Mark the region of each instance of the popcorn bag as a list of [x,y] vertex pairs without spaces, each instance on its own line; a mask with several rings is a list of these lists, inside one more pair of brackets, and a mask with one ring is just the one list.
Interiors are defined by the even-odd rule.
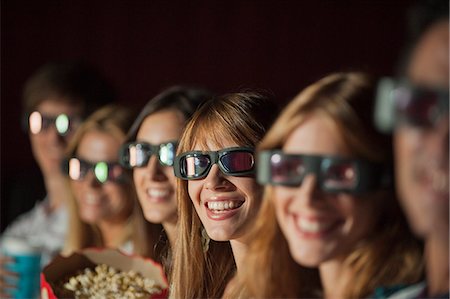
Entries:
[[168,297],[168,283],[161,265],[150,259],[137,256],[130,256],[113,249],[98,249],[92,248],[75,253],[68,257],[58,256],[48,265],[44,268],[41,274],[41,299],[81,298],[131,298],[160,299]]

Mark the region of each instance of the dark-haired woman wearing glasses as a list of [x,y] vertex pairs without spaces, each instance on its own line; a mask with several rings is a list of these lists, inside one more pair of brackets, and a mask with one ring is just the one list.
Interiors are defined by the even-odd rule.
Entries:
[[126,137],[126,132],[133,122],[135,115],[124,107],[113,105],[102,107],[97,111],[82,124],[69,145],[69,151],[63,168],[69,177],[74,199],[71,203],[70,210],[70,224],[64,254],[69,254],[77,250],[89,247],[101,247],[118,248],[126,252],[147,256],[146,248],[140,244],[145,244],[148,237],[143,216],[136,197],[131,176],[118,162],[118,152]]
[[226,287],[236,272],[245,267],[245,252],[250,241],[247,237],[261,203],[261,188],[256,182],[254,174],[255,167],[254,148],[264,135],[276,115],[277,109],[268,99],[257,94],[249,93],[235,93],[212,99],[201,106],[187,126],[180,141],[175,162],[175,173],[180,179],[178,192],[179,224],[172,277],[171,298],[217,298],[222,296]]
[[134,184],[142,210],[147,221],[146,225],[149,231],[147,243],[142,245],[146,247],[150,257],[163,264],[166,273],[170,273],[171,263],[171,248],[175,241],[177,220],[176,179],[173,168],[175,153],[179,139],[187,121],[201,103],[211,97],[210,92],[198,88],[174,86],[157,95],[147,103],[135,121],[128,134],[128,142],[121,146],[120,161],[123,166],[132,170]]

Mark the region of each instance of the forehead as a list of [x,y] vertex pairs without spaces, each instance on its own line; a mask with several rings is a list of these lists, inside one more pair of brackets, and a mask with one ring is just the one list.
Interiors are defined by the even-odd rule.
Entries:
[[205,139],[207,140],[197,140],[197,141],[194,145],[193,150],[208,151],[217,151],[225,148],[236,147],[241,146],[229,138],[224,138],[220,140]]
[[77,156],[88,161],[92,162],[105,161],[112,162],[118,160],[118,154],[119,148],[123,140],[119,140],[111,134],[97,130],[92,130],[85,133],[81,139],[78,147],[76,152]]
[[408,69],[408,76],[414,83],[430,87],[444,88],[448,87],[449,81],[449,21],[442,21],[432,26],[421,38],[413,51]]
[[170,141],[179,139],[184,128],[184,119],[182,115],[176,111],[172,110],[163,110],[152,114],[146,117],[142,123],[138,131],[136,139],[139,141],[144,141],[148,142],[152,144],[158,144]]
[[335,155],[349,156],[350,152],[343,140],[341,133],[329,117],[320,113],[316,113],[306,117],[304,121],[298,126],[294,130],[288,137],[283,147],[284,152],[295,154]]
[[36,110],[46,115],[55,116],[60,114],[75,115],[80,115],[82,112],[82,107],[80,104],[76,104],[71,102],[67,99],[62,97],[51,97],[41,102],[38,106],[37,104]]

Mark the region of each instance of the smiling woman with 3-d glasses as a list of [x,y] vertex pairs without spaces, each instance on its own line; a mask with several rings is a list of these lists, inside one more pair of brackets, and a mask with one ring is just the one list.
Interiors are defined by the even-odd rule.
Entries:
[[209,92],[203,89],[188,87],[174,86],[157,95],[147,103],[135,121],[128,134],[127,142],[122,145],[120,152],[120,162],[123,166],[132,170],[134,184],[142,210],[147,221],[146,226],[148,233],[148,240],[140,245],[146,247],[149,254],[153,259],[163,264],[166,273],[170,273],[171,263],[171,247],[175,241],[175,232],[177,221],[176,180],[173,169],[176,148],[185,124],[200,104],[212,96]]
[[147,241],[147,233],[145,229],[145,222],[136,197],[131,178],[130,173],[118,163],[118,155],[119,149],[126,137],[126,132],[134,119],[134,114],[125,108],[120,106],[111,105],[101,108],[85,121],[75,134],[72,141],[69,145],[68,155],[62,166],[64,171],[70,179],[74,199],[70,208],[70,225],[64,253],[67,254],[86,247],[104,247],[119,248],[127,252],[143,255],[149,255],[139,243]]
[[178,194],[179,222],[177,243],[175,250],[171,294],[172,298],[217,298],[222,296],[227,285],[236,272],[245,267],[245,252],[250,241],[246,236],[253,223],[261,202],[261,188],[256,182],[254,148],[261,139],[276,115],[277,108],[265,97],[252,93],[237,93],[227,95],[210,100],[200,107],[188,124],[180,141],[174,166],[175,174],[179,177]]
[[[244,290],[244,297],[266,298],[283,297],[365,298],[373,293],[377,286],[415,281],[421,277],[420,248],[410,234],[393,192],[392,185],[390,139],[374,131],[371,115],[374,99],[374,83],[366,76],[355,72],[330,75],[305,89],[285,109],[261,143],[257,158],[257,180],[266,186],[263,204],[252,234],[253,242],[248,253],[246,270],[239,276],[236,290]],[[318,269],[321,283],[311,283],[296,264]]]

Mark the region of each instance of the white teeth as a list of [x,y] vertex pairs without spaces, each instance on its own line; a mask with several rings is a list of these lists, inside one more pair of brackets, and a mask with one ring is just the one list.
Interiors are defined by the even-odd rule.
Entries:
[[160,197],[158,198],[167,197],[169,193],[169,191],[168,190],[158,189],[149,189],[148,188],[147,193],[150,197]]
[[322,232],[328,229],[332,224],[331,222],[325,222],[313,221],[305,218],[301,218],[297,221],[299,228],[303,231],[307,233],[317,233]]
[[221,211],[230,209],[237,208],[240,206],[239,203],[232,201],[211,201],[207,202],[207,208],[211,210]]

